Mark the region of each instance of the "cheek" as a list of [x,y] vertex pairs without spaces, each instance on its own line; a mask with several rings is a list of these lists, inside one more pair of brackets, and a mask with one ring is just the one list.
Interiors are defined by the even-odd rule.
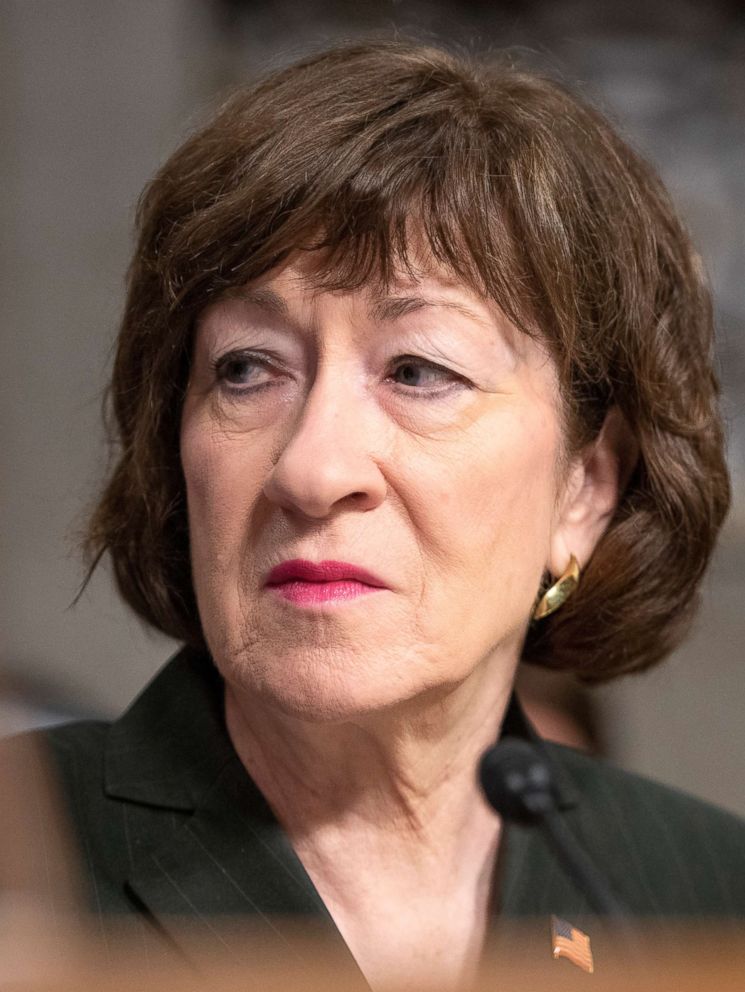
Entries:
[[251,443],[251,457],[247,457],[240,438],[216,427],[207,419],[184,417],[181,436],[181,458],[186,487],[194,582],[198,590],[204,583],[205,571],[213,572],[227,567],[232,559],[237,558],[244,541],[251,510],[262,484],[262,453]]
[[211,418],[195,418],[182,421],[181,460],[186,484],[192,576],[203,631],[215,659],[230,657],[236,652],[236,641],[245,648],[247,628],[254,606],[246,592],[255,583],[260,566],[254,553],[257,535],[265,529],[266,522],[257,516],[266,465],[270,464],[270,454],[253,434],[237,434],[215,426]]
[[491,418],[450,458],[432,465],[423,489],[427,493],[426,504],[429,520],[426,529],[430,543],[430,558],[451,570],[461,570],[464,586],[488,583],[493,594],[506,582],[521,601],[530,603],[545,565],[556,495],[556,468],[558,432],[552,418],[535,411],[515,411]]

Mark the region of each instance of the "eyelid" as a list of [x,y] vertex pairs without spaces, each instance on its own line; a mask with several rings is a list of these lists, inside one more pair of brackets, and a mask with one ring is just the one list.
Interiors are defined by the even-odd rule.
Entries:
[[396,365],[402,363],[409,362],[421,364],[441,371],[448,374],[465,378],[460,372],[449,364],[444,364],[433,359],[420,355],[407,353],[396,356],[393,360],[391,364]]
[[214,356],[210,361],[210,365],[213,371],[218,374],[230,361],[241,360],[247,360],[273,367],[283,367],[284,363],[278,354],[267,349],[255,348],[242,348],[238,347],[229,349]]
[[443,388],[430,389],[411,387],[401,383],[394,384],[402,387],[404,391],[412,393],[416,392],[433,394],[447,392],[451,386],[459,385],[469,388],[473,388],[474,384],[470,379],[452,368],[421,356],[407,354],[398,356],[390,362],[390,368],[394,370],[401,365],[407,363],[418,364],[441,373],[451,381]]

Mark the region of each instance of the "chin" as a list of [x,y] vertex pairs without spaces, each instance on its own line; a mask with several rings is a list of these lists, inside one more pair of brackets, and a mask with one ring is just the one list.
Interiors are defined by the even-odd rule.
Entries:
[[352,721],[397,709],[431,687],[405,684],[390,671],[376,671],[361,659],[351,661],[348,654],[338,666],[329,658],[286,658],[285,664],[278,668],[275,659],[247,658],[243,656],[234,657],[225,665],[217,663],[223,675],[244,698],[252,698],[264,706],[269,706],[293,718],[316,723],[336,723]]

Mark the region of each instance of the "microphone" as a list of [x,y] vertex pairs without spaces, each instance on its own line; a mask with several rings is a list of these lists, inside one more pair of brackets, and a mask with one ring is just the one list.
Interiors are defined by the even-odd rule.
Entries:
[[479,767],[479,779],[487,800],[504,820],[524,825],[535,825],[541,828],[558,859],[570,876],[587,896],[592,907],[598,914],[612,918],[616,923],[629,914],[613,894],[602,875],[567,827],[558,810],[552,770],[549,762],[535,745],[521,738],[506,736],[482,755]]

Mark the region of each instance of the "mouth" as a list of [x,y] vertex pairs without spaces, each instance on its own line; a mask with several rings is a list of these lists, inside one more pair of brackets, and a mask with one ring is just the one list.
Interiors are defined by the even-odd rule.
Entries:
[[265,585],[277,596],[296,605],[307,606],[337,602],[346,602],[388,588],[383,580],[368,570],[351,563],[327,560],[316,563],[300,559],[284,561],[269,572]]

